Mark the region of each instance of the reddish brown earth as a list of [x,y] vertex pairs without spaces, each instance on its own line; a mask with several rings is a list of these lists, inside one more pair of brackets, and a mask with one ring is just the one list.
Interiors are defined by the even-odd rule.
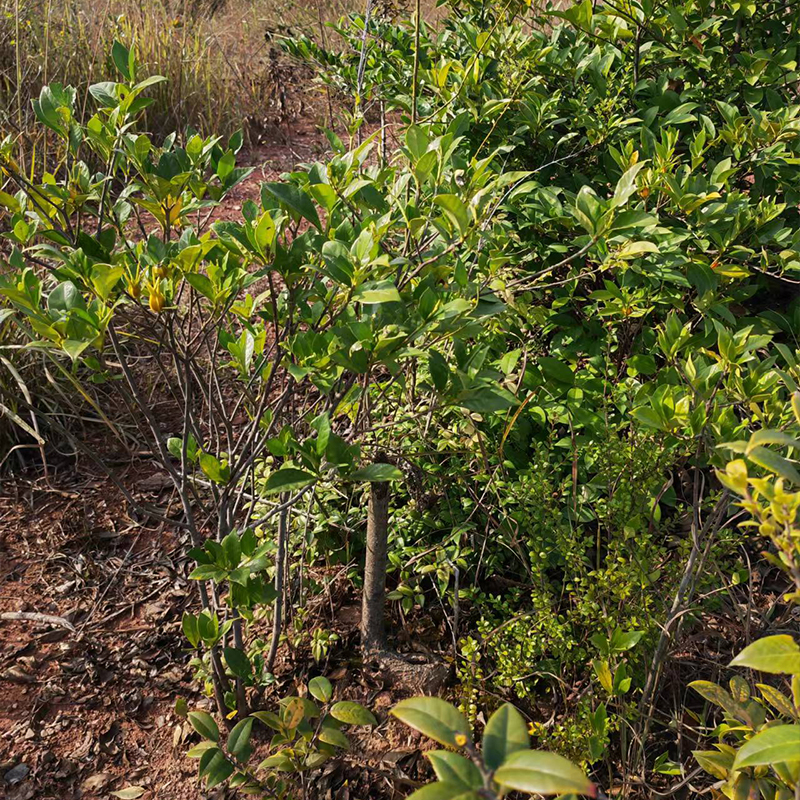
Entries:
[[[81,469],[51,475],[49,486],[45,480],[8,482],[0,501],[0,613],[29,612],[60,617],[75,630],[51,622],[0,620],[0,781],[0,796],[9,800],[99,798],[128,786],[142,786],[145,798],[192,799],[205,796],[195,777],[196,763],[184,757],[197,735],[173,710],[176,697],[185,697],[192,708],[211,707],[192,679],[180,626],[181,615],[196,602],[180,533],[168,526],[144,524],[128,514],[122,497],[112,483]],[[329,591],[311,603],[311,613],[329,630],[339,634],[340,642],[325,663],[316,668],[306,646],[298,653],[284,647],[278,669],[279,681],[264,707],[282,695],[303,693],[305,683],[319,668],[333,679],[337,699],[346,698],[370,705],[382,724],[354,741],[352,762],[333,765],[321,775],[310,798],[388,798],[406,795],[420,767],[414,735],[387,717],[388,708],[407,692],[394,686],[381,668],[353,660],[360,609],[342,572],[314,577],[331,580]],[[137,499],[168,506],[171,488],[150,462],[131,463],[117,475]],[[421,640],[439,635],[423,627],[418,632]]]

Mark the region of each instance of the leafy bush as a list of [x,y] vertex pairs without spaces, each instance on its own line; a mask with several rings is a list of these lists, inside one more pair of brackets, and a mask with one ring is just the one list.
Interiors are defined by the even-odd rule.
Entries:
[[[730,681],[730,691],[712,682],[701,680],[689,684],[705,699],[724,711],[725,720],[717,729],[719,740],[714,751],[695,751],[694,755],[704,770],[722,781],[718,794],[727,797],[750,796],[757,791],[762,797],[793,798],[800,789],[800,646],[791,634],[776,634],[759,639],[748,646],[731,661],[730,666],[748,667],[762,673],[792,676],[789,697],[774,685],[759,683],[757,696],[748,681],[736,674]],[[789,577],[795,588],[783,597],[786,602],[800,604],[800,491],[787,491],[785,483],[800,487],[800,477],[791,460],[779,455],[771,446],[800,452],[800,392],[795,392],[791,400],[791,417],[787,408],[780,428],[763,428],[753,433],[748,440],[726,443],[726,448],[743,454],[746,458],[731,460],[717,476],[728,489],[741,497],[741,504],[750,517],[742,526],[757,526],[760,534],[768,539],[773,547],[763,555]],[[749,474],[748,462],[764,475],[757,478]]]
[[[132,408],[180,497],[203,609],[185,619],[198,675],[221,717],[241,725],[272,681],[275,655],[287,632],[283,616],[313,586],[302,571],[321,562],[346,564],[355,585],[367,584],[377,527],[388,537],[389,591],[373,592],[379,607],[387,594],[401,620],[416,614],[450,638],[466,715],[436,706],[452,723],[443,737],[473,758],[485,792],[504,792],[503,765],[490,777],[466,727],[510,696],[530,706],[534,735],[584,763],[624,764],[625,781],[665,762],[651,737],[669,650],[719,598],[718,578],[743,570],[742,540],[728,515],[734,491],[773,542],[772,562],[794,574],[796,499],[778,483],[753,476],[729,455],[743,452],[754,467],[796,483],[796,466],[766,445],[796,448],[787,402],[800,383],[796,338],[800,303],[788,294],[800,271],[797,167],[800,107],[795,102],[797,27],[781,2],[727,8],[702,2],[622,7],[585,1],[560,10],[455,1],[440,29],[391,21],[350,18],[338,26],[347,46],[339,53],[299,37],[284,46],[318,63],[326,82],[359,90],[347,144],[330,131],[331,155],[262,186],[259,200],[244,203],[241,219],[203,227],[204,217],[246,173],[234,165],[241,138],[151,137],[135,128],[157,79],[137,83],[135,59],[118,43],[112,57],[122,79],[90,87],[98,112],[82,125],[72,89],[45,87],[34,109],[71,158],[36,186],[14,162],[11,139],[3,147],[3,166],[18,192],[2,194],[13,251],[2,288],[21,331],[83,379],[107,383]],[[743,730],[727,729],[747,756],[720,749],[729,792],[749,767],[749,746],[779,726],[755,709],[738,680],[731,695],[705,687]],[[363,135],[364,99],[372,97],[400,119],[399,148]],[[162,426],[140,391],[145,363],[161,378],[180,413]],[[767,800],[797,783],[782,767],[763,786]],[[304,628],[300,614],[290,635],[304,634],[320,657],[333,639]],[[313,738],[281,743],[306,755]],[[518,719],[501,704],[501,716],[519,730]],[[437,798],[454,787],[421,790]],[[534,713],[546,705],[552,725]]]

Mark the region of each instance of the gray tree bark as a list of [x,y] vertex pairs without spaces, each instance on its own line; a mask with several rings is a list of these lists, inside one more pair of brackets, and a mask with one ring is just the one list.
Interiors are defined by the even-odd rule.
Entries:
[[362,600],[361,635],[362,650],[366,653],[384,650],[385,643],[384,618],[386,578],[388,555],[388,520],[389,482],[372,482],[370,486],[367,531],[367,546],[364,585]]

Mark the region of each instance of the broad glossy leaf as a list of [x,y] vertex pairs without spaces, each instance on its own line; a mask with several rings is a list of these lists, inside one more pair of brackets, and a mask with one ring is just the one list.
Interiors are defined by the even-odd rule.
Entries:
[[185,612],[182,618],[182,629],[184,634],[191,645],[196,648],[200,641],[200,637],[197,617],[189,612]]
[[790,635],[783,634],[765,637],[754,642],[746,648],[731,661],[729,666],[743,666],[769,673],[788,674],[800,674],[800,647]]
[[450,376],[450,371],[447,363],[443,356],[436,350],[430,350],[428,358],[428,366],[435,389],[439,392],[444,391],[448,384]]
[[217,724],[208,712],[198,711],[188,713],[187,718],[194,729],[204,738],[215,742],[219,742],[219,730]]
[[462,200],[456,194],[442,194],[435,197],[434,201],[443,211],[453,226],[463,238],[469,226],[470,219],[468,209]]
[[499,386],[483,386],[461,394],[458,401],[458,405],[478,413],[486,413],[502,411],[518,405],[516,398],[509,392]]
[[785,762],[793,762],[800,761],[800,725],[779,725],[762,731],[754,736],[739,749],[733,764],[734,769]]
[[775,473],[797,486],[800,486],[800,474],[794,466],[791,461],[762,446],[756,446],[749,451],[748,457],[757,464],[770,471]]
[[709,681],[701,680],[689,683],[688,686],[696,691],[705,699],[710,702],[727,710],[732,709],[735,705],[734,700],[727,690],[720,686]]
[[203,472],[215,483],[225,483],[230,476],[230,469],[227,465],[223,465],[215,456],[207,453],[202,453],[199,458],[200,465]]
[[292,729],[298,727],[305,717],[305,706],[302,699],[298,697],[291,697],[285,705],[283,709],[283,722],[286,727]]
[[291,184],[276,182],[262,183],[262,196],[265,191],[295,213],[311,222],[316,228],[321,230],[320,220],[315,206],[311,199],[302,190]]
[[693,755],[700,767],[713,776],[722,779],[727,779],[732,766],[733,760],[732,754],[715,751],[693,751]]
[[392,280],[380,280],[378,281],[370,281],[360,285],[355,291],[353,295],[353,299],[360,302],[370,304],[380,304],[392,302],[401,302],[401,298],[396,286]]
[[440,743],[452,747],[463,747],[464,740],[471,740],[469,725],[464,715],[448,702],[436,697],[417,697],[402,701],[392,709],[391,714],[409,726]]
[[461,785],[465,790],[477,789],[483,785],[481,773],[477,767],[467,758],[457,753],[441,750],[427,752],[426,754],[438,779],[442,782]]
[[474,791],[464,788],[461,784],[446,782],[434,782],[423,787],[414,792],[405,799],[408,800],[480,800],[480,796]]
[[548,357],[540,357],[538,363],[545,377],[563,385],[570,386],[574,384],[575,377],[571,368],[566,364],[556,358]]
[[271,493],[297,490],[313,483],[318,479],[315,475],[293,467],[285,467],[270,475],[266,483],[265,492]]
[[798,714],[789,698],[785,696],[782,692],[771,686],[763,684],[756,684],[762,695],[778,712],[790,718],[798,719]]
[[230,669],[237,677],[244,678],[249,677],[251,673],[251,665],[247,656],[243,651],[236,648],[226,647],[223,651],[226,663]]
[[756,447],[769,444],[777,444],[782,446],[800,449],[800,441],[781,430],[762,429],[753,433],[750,438],[746,452],[747,456]]
[[331,699],[333,692],[333,687],[330,681],[326,678],[322,676],[317,676],[309,681],[308,688],[311,695],[320,702],[326,703]]
[[330,710],[331,716],[335,719],[346,724],[361,725],[373,725],[377,724],[377,720],[373,714],[367,709],[357,703],[349,701],[340,701],[332,706]]
[[209,789],[221,783],[229,777],[234,771],[233,765],[228,761],[223,752],[219,749],[215,749],[207,752],[201,759],[200,765],[201,771],[201,775],[205,775],[206,779],[206,788]]
[[383,482],[403,479],[403,473],[396,466],[386,463],[374,463],[366,466],[352,473],[348,476],[348,480],[354,481]]
[[253,724],[253,717],[247,717],[235,725],[228,735],[227,748],[230,753],[237,755],[246,749],[249,743]]
[[519,750],[527,750],[530,744],[527,726],[524,719],[513,705],[506,703],[497,710],[490,718],[487,724],[483,735],[482,744],[483,754],[486,765],[493,770],[499,768],[511,754]]
[[344,749],[349,749],[350,743],[348,737],[339,729],[329,726],[323,726],[319,734],[319,740],[327,744]]
[[562,756],[553,753],[526,750],[514,753],[508,759],[496,772],[494,777],[497,783],[504,787],[526,792],[542,794],[551,794],[574,793],[594,796],[595,788],[580,768]]

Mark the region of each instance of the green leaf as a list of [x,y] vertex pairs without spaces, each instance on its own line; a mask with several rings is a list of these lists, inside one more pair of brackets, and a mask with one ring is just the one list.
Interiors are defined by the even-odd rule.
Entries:
[[210,300],[214,300],[215,293],[213,285],[211,281],[207,276],[197,273],[187,273],[185,276],[185,280],[197,291]]
[[114,267],[104,264],[97,264],[92,271],[92,283],[98,295],[103,301],[107,301],[112,290],[122,276],[124,270],[122,266]]
[[502,411],[517,405],[517,400],[511,393],[499,386],[484,386],[461,394],[458,401],[459,405],[472,411],[480,413],[488,413]]
[[287,491],[291,491],[302,488],[316,482],[317,478],[315,475],[293,467],[283,467],[269,477],[266,483],[265,488],[266,493],[273,493]]
[[321,225],[316,208],[311,199],[300,189],[290,184],[272,182],[262,184],[262,193],[266,191],[294,212],[307,220],[321,231]]
[[435,782],[422,787],[414,792],[405,799],[408,800],[480,800],[480,796],[475,791],[469,790],[465,790],[461,784],[446,782]]
[[447,363],[443,356],[436,350],[432,349],[429,353],[428,358],[428,366],[435,389],[439,392],[444,391],[448,384],[450,376],[450,371]]
[[437,697],[417,697],[402,701],[394,707],[390,713],[406,724],[443,745],[460,748],[466,741],[472,740],[469,725],[464,715],[449,703]]
[[440,194],[433,199],[433,202],[441,208],[459,234],[463,238],[469,226],[469,213],[467,207],[457,195],[453,194]]
[[319,736],[319,740],[327,744],[344,749],[349,749],[350,743],[348,738],[340,729],[330,726],[323,726],[320,731]]
[[207,750],[212,749],[216,750],[217,749],[213,742],[209,741],[202,741],[190,749],[186,754],[188,758],[196,759],[201,757]]
[[176,437],[170,437],[167,441],[167,450],[173,457],[179,460],[181,460],[183,439]]
[[201,756],[200,765],[200,774],[206,776],[206,788],[212,788],[227,779],[234,771],[233,765],[229,762],[222,751],[218,747],[208,751]]
[[217,176],[223,181],[232,173],[235,167],[235,156],[233,152],[227,151],[219,160],[217,164]]
[[199,645],[200,637],[197,616],[188,612],[184,612],[182,619],[182,631],[194,649]]
[[800,674],[800,647],[790,635],[785,634],[765,637],[754,642],[737,655],[731,662],[729,666],[743,666],[769,673],[790,674]]
[[782,431],[778,430],[763,429],[753,433],[747,446],[746,454],[748,455],[758,446],[769,444],[777,444],[797,449],[800,449],[800,441]]
[[103,82],[89,86],[89,92],[98,102],[102,107],[114,107],[118,104],[117,93],[117,88],[118,84],[114,82]]
[[385,463],[374,463],[366,466],[352,473],[348,476],[348,480],[356,482],[366,481],[371,482],[385,482],[393,480],[403,480],[403,472],[393,465]]
[[225,579],[228,573],[224,570],[214,565],[204,565],[206,564],[197,566],[190,574],[189,578],[193,580],[210,580],[219,581]]
[[274,730],[279,731],[283,728],[282,723],[279,717],[275,713],[268,711],[257,711],[252,713],[252,716],[259,720],[266,725]]
[[429,140],[426,129],[418,125],[409,125],[405,132],[405,137],[406,145],[414,160],[418,160],[427,150]]
[[580,768],[565,758],[553,753],[526,750],[514,753],[508,759],[494,774],[495,781],[503,787],[531,793],[544,794],[553,794],[572,793],[594,795],[594,787]]
[[241,558],[241,547],[239,537],[235,532],[231,532],[224,538],[220,544],[225,555],[228,565],[231,569],[235,569],[239,565]]
[[557,359],[550,357],[539,357],[539,366],[546,378],[568,386],[573,386],[575,378],[574,373],[570,367]]
[[330,681],[326,678],[322,676],[318,676],[309,681],[308,687],[309,692],[314,698],[323,703],[329,702],[333,693],[333,687]]
[[479,789],[483,784],[482,777],[480,771],[470,760],[459,754],[448,751],[438,750],[426,753],[436,775],[439,780],[446,783],[461,785],[464,790]]
[[70,356],[73,361],[77,360],[81,353],[90,346],[91,342],[87,341],[72,340],[68,339],[62,342],[62,349]]
[[527,727],[524,720],[518,711],[511,704],[506,703],[497,710],[490,718],[485,729],[482,742],[483,754],[486,765],[492,770],[499,768],[511,754],[519,750],[527,750],[530,743]]
[[631,415],[646,426],[658,429],[663,429],[664,425],[663,421],[654,409],[647,407],[640,407],[633,410]]
[[788,717],[797,719],[798,715],[791,701],[779,691],[773,687],[763,684],[756,684],[761,693],[766,701],[770,703],[779,713]]
[[726,710],[735,707],[735,702],[729,692],[720,686],[709,681],[701,680],[689,682],[688,686],[696,691],[706,700]]
[[756,446],[749,451],[748,458],[763,468],[775,473],[794,484],[800,486],[800,474],[791,462],[787,459],[771,451],[764,447]]
[[236,676],[240,678],[248,678],[251,674],[251,666],[249,658],[243,651],[236,648],[226,647],[223,652],[227,665]]
[[741,769],[748,767],[800,761],[800,725],[779,725],[762,731],[754,736],[739,749],[733,764],[733,770]]
[[713,776],[723,780],[728,778],[734,757],[728,753],[723,753],[716,751],[692,751],[693,756],[697,761],[701,768]]
[[230,753],[234,755],[238,755],[247,748],[250,738],[254,719],[251,717],[247,717],[235,725],[228,735],[227,744],[227,748]]
[[205,739],[215,742],[219,742],[219,730],[213,718],[206,712],[200,711],[190,712],[187,716],[189,721],[193,728]]
[[358,704],[350,701],[341,701],[333,705],[330,710],[331,716],[335,719],[346,724],[363,725],[377,725],[377,719],[369,710]]
[[129,65],[130,53],[128,49],[120,41],[114,40],[112,47],[112,59],[117,69],[123,76],[126,80],[130,81],[131,77]]
[[371,281],[361,284],[355,291],[353,295],[353,299],[360,302],[370,304],[379,304],[391,302],[401,302],[401,298],[397,289],[393,281],[389,280],[381,280],[379,281]]
[[214,456],[208,453],[202,453],[199,458],[199,462],[202,470],[214,483],[226,483],[230,476],[230,470],[227,465],[223,466],[219,460]]
[[615,188],[615,192],[611,203],[612,207],[620,207],[624,205],[630,197],[636,190],[636,177],[641,169],[645,166],[645,162],[638,162],[628,169],[619,180]]
[[296,697],[290,697],[285,705],[282,713],[284,725],[290,729],[296,728],[304,720],[306,708],[302,698]]

